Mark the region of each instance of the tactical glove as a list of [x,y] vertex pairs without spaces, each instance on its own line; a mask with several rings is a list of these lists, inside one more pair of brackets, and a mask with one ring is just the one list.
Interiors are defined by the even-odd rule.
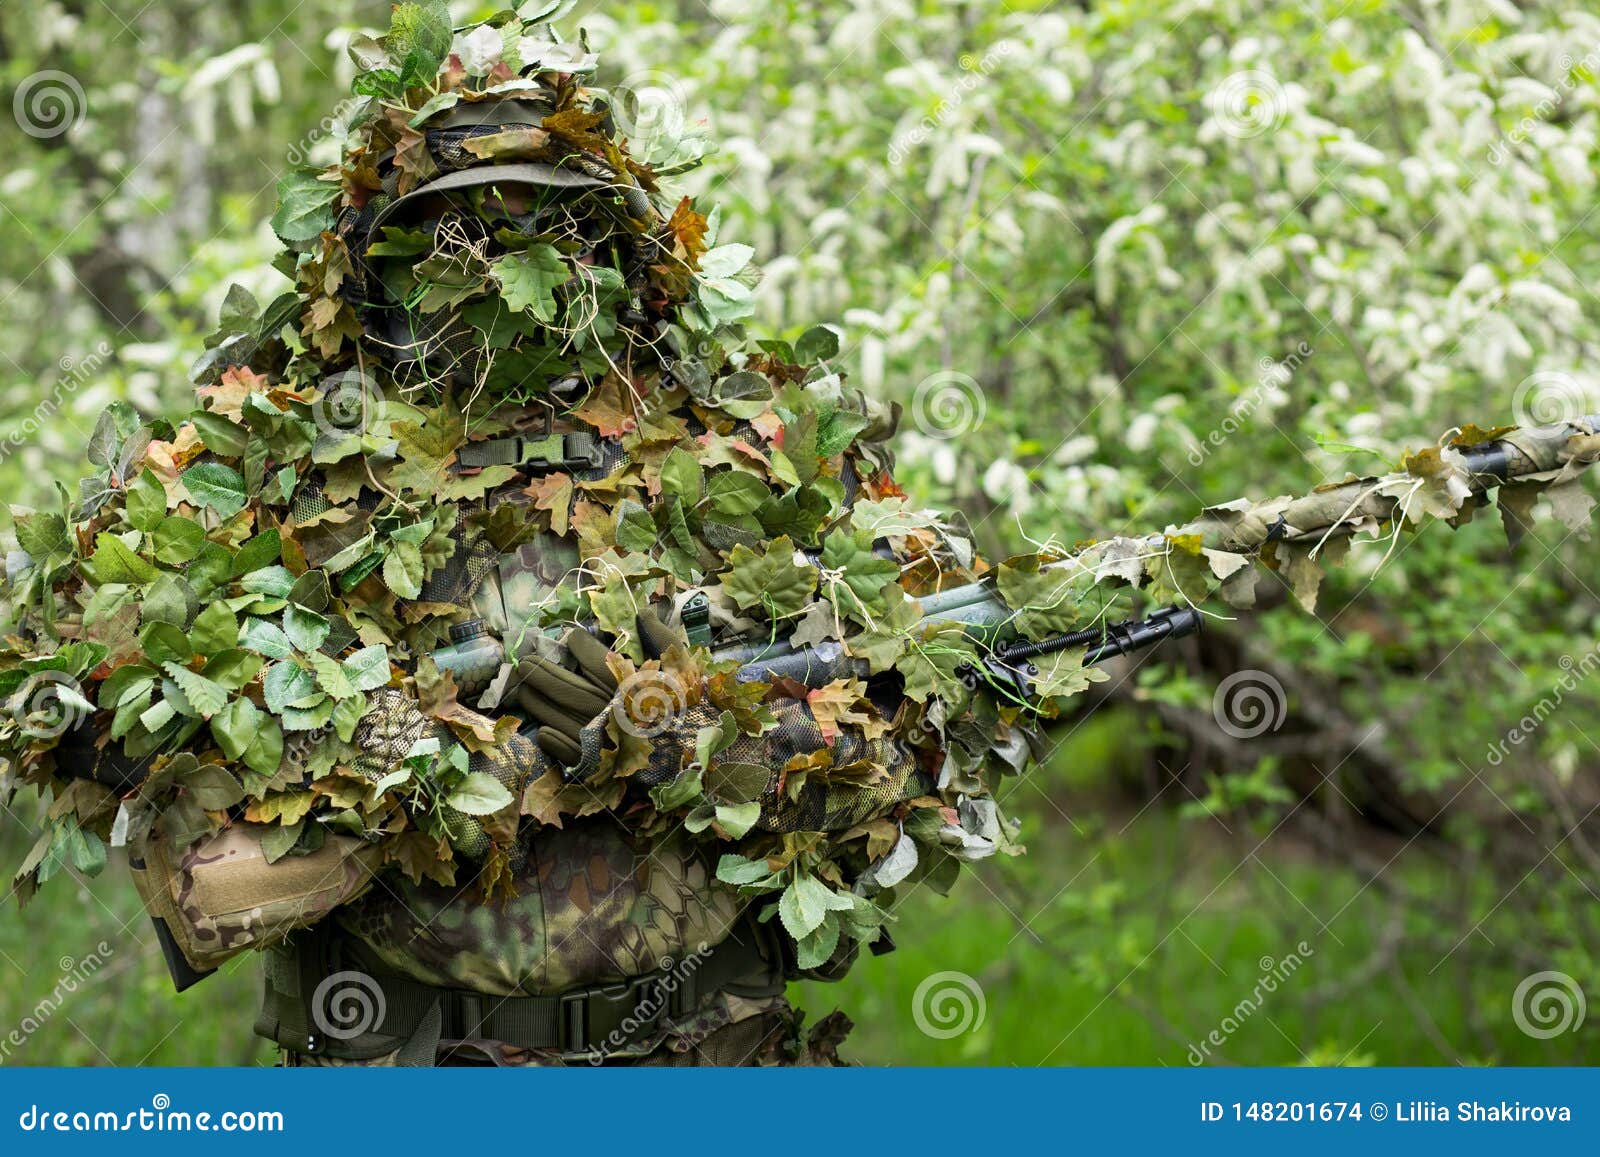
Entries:
[[[584,628],[573,628],[564,644],[578,668],[577,672],[537,656],[521,660],[516,670],[518,685],[512,697],[530,719],[539,724],[535,739],[541,751],[564,767],[581,773],[592,772],[599,763],[601,733],[599,722],[611,706],[620,685],[606,663],[608,646]],[[664,622],[653,608],[647,608],[635,618],[641,643],[648,658],[658,658],[673,646],[686,643],[686,638]]]

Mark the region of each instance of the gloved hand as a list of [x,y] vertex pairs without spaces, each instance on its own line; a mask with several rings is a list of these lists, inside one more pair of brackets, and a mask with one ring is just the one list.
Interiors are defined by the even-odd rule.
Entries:
[[[534,735],[540,750],[563,767],[591,769],[598,766],[601,729],[595,725],[610,706],[620,686],[606,663],[608,645],[580,626],[569,633],[564,644],[579,668],[577,672],[537,656],[521,660],[516,670],[518,685],[512,698],[531,719],[540,725]],[[686,642],[683,634],[667,625],[653,608],[647,608],[635,618],[641,644],[648,658],[658,658],[673,646]]]

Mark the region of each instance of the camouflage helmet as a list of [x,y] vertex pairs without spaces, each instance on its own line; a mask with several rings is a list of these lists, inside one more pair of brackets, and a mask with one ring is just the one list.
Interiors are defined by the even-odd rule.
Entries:
[[464,30],[450,30],[442,4],[399,5],[389,35],[353,42],[357,95],[366,96],[336,171],[300,175],[289,182],[289,193],[335,201],[315,237],[301,215],[280,206],[280,234],[296,253],[295,275],[305,300],[304,329],[325,363],[344,361],[352,351],[388,368],[400,385],[470,386],[522,397],[581,386],[614,368],[656,360],[682,305],[692,300],[706,221],[684,202],[675,206],[660,193],[653,168],[631,157],[605,91],[584,82],[597,63],[584,44],[562,43],[544,20],[507,12]]

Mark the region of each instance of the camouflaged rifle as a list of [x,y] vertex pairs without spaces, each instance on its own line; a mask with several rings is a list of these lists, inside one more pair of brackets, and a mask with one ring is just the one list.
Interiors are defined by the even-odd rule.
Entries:
[[[1282,497],[1258,503],[1241,501],[1207,509],[1199,519],[1167,532],[1131,541],[1155,548],[1198,536],[1202,549],[1247,557],[1259,556],[1275,544],[1320,546],[1407,517],[1409,497],[1428,483],[1432,471],[1446,474],[1445,484],[1465,489],[1455,499],[1480,496],[1505,484],[1537,480],[1553,484],[1566,479],[1549,476],[1587,466],[1600,452],[1596,442],[1600,414],[1543,427],[1457,430],[1443,446],[1406,457],[1403,471],[1384,476],[1346,479],[1297,498]],[[919,598],[920,617],[910,629],[914,634],[954,624],[978,647],[983,670],[969,664],[963,678],[973,690],[981,683],[1005,698],[1025,704],[1034,696],[1035,658],[1082,647],[1085,667],[1199,632],[1203,617],[1196,607],[1175,605],[1162,608],[1144,618],[1029,639],[1016,628],[1019,610],[1005,602],[992,576]],[[715,662],[737,662],[740,682],[790,680],[815,689],[840,678],[869,676],[868,664],[834,640],[798,647],[787,639],[722,642],[713,639],[707,597],[696,593],[682,604],[679,623],[692,644],[711,647]],[[442,668],[470,680],[474,667],[486,679],[500,662],[500,652],[471,640],[433,653]],[[1081,553],[1042,561],[1041,569],[1086,568]]]

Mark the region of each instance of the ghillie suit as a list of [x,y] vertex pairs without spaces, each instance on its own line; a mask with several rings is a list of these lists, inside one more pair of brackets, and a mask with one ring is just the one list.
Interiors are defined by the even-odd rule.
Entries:
[[[388,37],[353,44],[362,104],[340,163],[284,179],[273,226],[287,247],[277,265],[295,287],[264,307],[235,289],[197,370],[199,408],[177,423],[108,409],[89,448],[99,472],[54,511],[20,512],[9,574],[14,622],[0,664],[6,782],[50,793],[49,825],[18,875],[23,898],[66,866],[92,872],[123,845],[181,985],[252,948],[266,956],[266,998],[257,1028],[297,1063],[828,1063],[843,1021],[829,1017],[805,1038],[782,993],[789,978],[842,975],[863,943],[883,949],[896,894],[924,884],[946,891],[965,862],[1019,849],[992,791],[1029,761],[1029,724],[1099,678],[1081,644],[1039,657],[1022,696],[1005,687],[961,623],[923,624],[918,599],[988,575],[1023,641],[1115,621],[1138,591],[1161,604],[1247,599],[1258,561],[1314,595],[1321,526],[1289,525],[1290,504],[1217,508],[1192,529],[985,566],[957,522],[913,506],[894,484],[887,447],[897,414],[842,382],[833,330],[809,329],[793,342],[746,340],[753,253],[662,183],[680,161],[633,157],[585,48],[559,41],[540,12],[454,32],[436,3],[399,5]],[[1461,447],[1501,429],[1422,452],[1323,523],[1397,527],[1426,515],[1455,519],[1477,499]],[[711,650],[732,638],[833,650],[857,667],[820,685],[743,675]],[[1576,427],[1541,448],[1540,470],[1569,471],[1592,457],[1592,433]]]

